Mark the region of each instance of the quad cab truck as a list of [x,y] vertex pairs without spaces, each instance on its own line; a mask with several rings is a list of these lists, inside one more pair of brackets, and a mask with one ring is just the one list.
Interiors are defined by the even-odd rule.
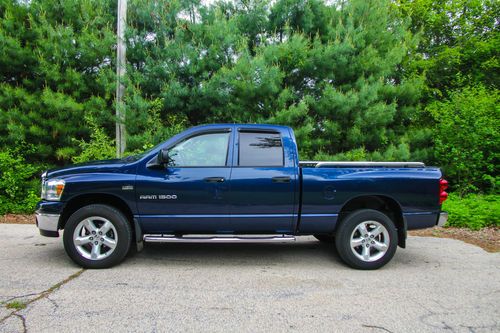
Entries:
[[448,215],[440,209],[446,197],[447,183],[438,167],[428,167],[418,162],[330,162],[300,161],[293,129],[284,126],[245,124],[214,124],[190,128],[142,154],[121,159],[99,161],[46,171],[42,176],[42,199],[37,205],[36,222],[42,236],[57,237],[62,229],[65,250],[73,261],[86,268],[108,268],[121,262],[132,248],[142,249],[143,242],[290,242],[301,236],[312,235],[322,242],[334,244],[342,260],[349,266],[359,269],[378,269],[391,260],[398,246],[404,248],[408,230],[443,226]]

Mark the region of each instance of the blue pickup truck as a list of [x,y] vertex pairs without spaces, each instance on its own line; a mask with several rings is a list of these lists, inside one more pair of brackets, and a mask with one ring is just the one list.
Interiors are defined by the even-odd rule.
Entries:
[[290,127],[269,125],[214,124],[195,127],[181,133],[142,154],[114,160],[99,161],[46,171],[42,176],[42,198],[37,207],[36,222],[42,236],[57,237],[62,228],[64,246],[69,257],[79,265],[89,268],[106,268],[120,263],[131,249],[142,249],[143,242],[292,242],[298,236],[312,235],[320,241],[335,244],[339,255],[346,264],[358,269],[377,269],[392,259],[398,245],[405,248],[407,230],[444,225],[448,215],[440,209],[446,197],[447,183],[439,169],[416,162],[330,162],[300,161],[293,131]]

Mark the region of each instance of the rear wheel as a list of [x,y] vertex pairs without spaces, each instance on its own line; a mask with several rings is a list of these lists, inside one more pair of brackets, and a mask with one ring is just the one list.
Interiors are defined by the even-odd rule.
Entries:
[[132,232],[130,224],[125,216],[118,210],[113,207],[105,205],[95,204],[83,207],[72,214],[66,223],[63,236],[64,246],[67,253],[72,260],[79,265],[86,268],[108,268],[120,263],[128,252],[131,244]]
[[393,222],[388,216],[379,211],[368,209],[363,209],[353,212],[344,218],[339,226],[335,236],[336,247],[340,256],[345,263],[354,268],[367,270],[380,268],[390,261],[394,255],[397,247],[398,240],[397,231]]

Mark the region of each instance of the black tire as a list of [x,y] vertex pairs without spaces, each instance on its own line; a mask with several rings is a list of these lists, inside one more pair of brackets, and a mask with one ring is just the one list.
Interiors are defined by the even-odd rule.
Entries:
[[[348,265],[354,268],[364,270],[372,270],[380,268],[389,262],[396,252],[398,241],[398,237],[396,228],[393,222],[388,216],[377,210],[363,209],[351,213],[341,220],[335,235],[335,241],[337,250],[342,260]],[[381,257],[373,261],[365,261],[354,254],[355,251],[359,251],[359,255],[362,256],[361,252],[363,248],[368,242],[353,249],[351,247],[351,235],[359,235],[357,229],[360,224],[368,221],[375,221],[384,227],[387,233],[377,237],[383,237],[385,242],[385,235],[389,236],[385,254],[375,248],[367,251],[375,252],[374,259],[379,252]],[[367,239],[361,238],[364,243]]]
[[[72,214],[67,221],[64,229],[63,238],[65,250],[70,258],[77,264],[85,268],[98,269],[111,267],[120,263],[125,257],[129,251],[131,245],[133,232],[129,222],[122,212],[111,206],[100,204],[93,204],[81,208]],[[102,259],[89,259],[82,255],[78,250],[74,242],[73,237],[76,229],[80,223],[90,217],[97,217],[102,218],[110,222],[116,231],[116,244],[113,251],[106,257]],[[114,236],[113,230],[111,235]]]
[[335,236],[334,235],[318,234],[313,236],[318,240],[323,243],[334,244],[335,240]]

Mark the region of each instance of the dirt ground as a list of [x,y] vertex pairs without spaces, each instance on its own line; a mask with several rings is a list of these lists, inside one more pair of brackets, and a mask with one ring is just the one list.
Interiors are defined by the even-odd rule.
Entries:
[[449,238],[460,240],[480,247],[489,252],[500,252],[500,228],[486,228],[476,231],[464,228],[453,228],[455,227],[442,228],[434,227],[436,228],[409,231],[409,234],[413,236]]
[[0,223],[15,224],[34,224],[35,222],[35,217],[34,215],[16,214],[5,214],[7,215],[0,216]]
[[[478,246],[489,252],[500,252],[500,228],[484,228],[478,231],[475,231],[464,228],[453,228],[455,227],[441,228],[436,227],[430,229],[416,230],[410,231],[409,234],[414,236],[448,238],[456,239]],[[17,224],[35,224],[35,219],[34,215],[12,214],[7,214],[0,217],[0,223]]]

